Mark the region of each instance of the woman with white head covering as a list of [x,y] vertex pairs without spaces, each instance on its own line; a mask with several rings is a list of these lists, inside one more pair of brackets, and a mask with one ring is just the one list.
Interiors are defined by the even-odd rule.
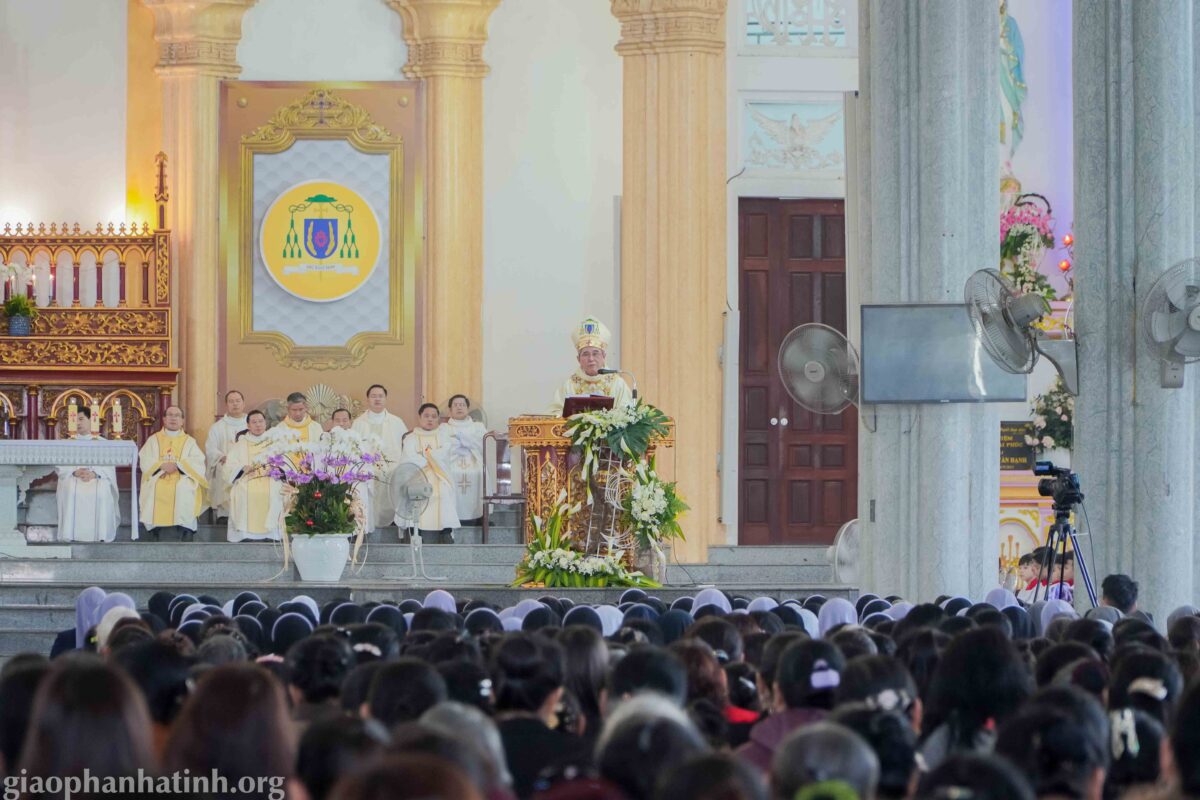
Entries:
[[621,611],[614,606],[606,605],[602,605],[595,609],[601,620],[603,636],[607,638],[615,634],[621,627],[623,620],[623,615]]
[[452,614],[457,612],[456,604],[452,595],[444,590],[438,589],[428,593],[424,600],[423,604],[424,608],[434,608]]
[[1015,595],[1009,590],[1003,587],[996,587],[989,591],[984,602],[993,606],[998,610],[1002,610],[1005,608],[1018,605]]
[[1078,615],[1075,610],[1066,600],[1053,599],[1048,601],[1042,609],[1040,617],[1041,621],[1041,635],[1045,635],[1051,624],[1055,619],[1061,616],[1065,616],[1075,619]]
[[858,621],[858,615],[854,605],[844,598],[831,598],[823,604],[818,615],[820,637],[824,638],[831,629],[844,624],[855,625]]
[[94,618],[97,610],[101,605],[107,596],[104,590],[95,586],[84,589],[78,596],[75,604],[76,612],[75,641],[76,649],[83,648],[86,641],[86,634],[95,624]]
[[778,603],[770,597],[757,597],[749,602],[747,609],[749,612],[762,611],[770,611],[777,607]]
[[712,605],[717,607],[725,614],[729,614],[732,609],[730,602],[724,593],[714,588],[706,588],[697,594],[692,605],[693,612],[706,605]]
[[806,633],[812,638],[818,638],[820,634],[820,625],[817,615],[807,608],[799,608],[797,612],[799,615]]

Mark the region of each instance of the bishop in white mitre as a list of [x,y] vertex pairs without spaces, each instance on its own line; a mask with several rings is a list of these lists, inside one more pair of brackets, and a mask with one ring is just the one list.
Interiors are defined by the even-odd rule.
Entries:
[[246,429],[246,421],[244,396],[238,390],[231,390],[225,394],[226,414],[209,429],[205,442],[206,475],[209,485],[209,503],[217,518],[229,516],[229,487],[223,476],[227,453],[239,433]]
[[607,350],[612,336],[604,324],[590,317],[583,321],[572,335],[577,354],[578,368],[558,388],[550,412],[561,417],[567,397],[598,395],[614,397],[614,406],[633,404],[632,391],[619,374],[599,374],[605,367]]
[[450,462],[452,450],[451,436],[440,424],[440,412],[437,406],[431,403],[424,403],[419,410],[419,426],[405,437],[403,445],[403,462],[418,465],[432,487],[432,494],[426,507],[418,520],[402,519],[400,512],[396,512],[395,523],[400,528],[412,527],[414,522],[421,531],[436,532],[438,541],[449,543],[453,541],[453,530],[461,526],[457,511],[454,487],[451,480]]
[[408,429],[402,418],[386,410],[387,388],[376,383],[367,390],[367,410],[353,422],[352,429],[363,436],[376,436],[381,444],[381,451],[386,461],[376,468],[376,480],[367,485],[368,529],[390,525],[396,513],[387,484],[393,471],[402,458],[402,443]]
[[457,515],[460,521],[475,520],[482,517],[484,488],[483,459],[483,441],[487,431],[483,424],[469,418],[470,402],[466,396],[460,394],[452,397],[449,404],[450,417],[442,427],[451,436],[451,448],[449,470],[455,493]]
[[280,483],[270,478],[262,461],[266,451],[274,441],[268,436],[265,414],[256,410],[247,415],[247,429],[229,448],[222,469],[222,480],[229,488],[229,517],[227,525],[227,538],[231,543],[246,540],[280,540],[282,535],[282,518],[283,500]]
[[182,529],[181,538],[193,536],[197,528],[197,518],[207,506],[207,480],[205,476],[205,458],[196,441],[183,430],[184,416],[182,409],[177,406],[168,406],[163,417],[163,427],[146,441],[139,453],[139,468],[142,475],[140,487],[140,517],[147,528],[157,540],[161,528],[177,527]]
[[271,438],[291,437],[306,443],[317,443],[324,432],[323,427],[309,416],[306,396],[299,392],[294,392],[287,396],[287,416],[270,430]]
[[[114,541],[120,521],[119,494],[114,466],[66,466],[57,468],[58,541]],[[90,410],[86,406],[78,408],[76,441],[96,441],[100,439],[91,434]]]

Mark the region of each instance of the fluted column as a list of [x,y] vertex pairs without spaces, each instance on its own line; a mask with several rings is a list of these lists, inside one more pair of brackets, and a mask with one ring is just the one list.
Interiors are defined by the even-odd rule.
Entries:
[[1080,367],[1073,463],[1080,475],[1091,525],[1097,579],[1110,572],[1130,573],[1141,585],[1141,606],[1162,622],[1175,605],[1194,601],[1197,519],[1198,427],[1200,370],[1188,367],[1184,389],[1162,389],[1158,362],[1140,337],[1140,301],[1158,276],[1175,263],[1197,255],[1197,102],[1197,14],[1191,0],[1076,0],[1073,10],[1076,311]]
[[612,0],[612,11],[622,24],[617,52],[623,57],[623,167],[621,251],[621,366],[638,376],[642,395],[676,419],[675,479],[691,508],[683,522],[688,541],[675,547],[681,558],[704,559],[708,544],[724,543],[725,532],[719,524],[719,487],[718,460],[721,441],[721,373],[722,313],[725,308],[726,233],[724,175],[726,149],[725,0]]
[[161,79],[163,95],[162,145],[171,165],[171,190],[167,225],[172,230],[173,273],[181,394],[190,432],[201,437],[216,417],[218,385],[218,245],[220,228],[218,190],[219,88],[221,80],[235,78],[240,72],[236,57],[243,15],[257,0],[142,0],[155,16],[154,36],[159,48],[157,72]]
[[[858,303],[962,302],[964,282],[972,272],[998,261],[999,189],[997,127],[997,59],[983,56],[995,52],[999,36],[995,4],[946,0],[869,0],[860,6],[860,93],[856,117],[859,241]],[[998,582],[999,445],[998,414],[987,407],[920,405],[869,408],[859,434],[859,518],[863,540],[860,586],[880,594],[897,593],[914,600],[929,600],[944,592],[979,597]]]
[[426,93],[427,211],[426,266],[422,308],[424,397],[440,403],[459,391],[482,403],[483,169],[483,79],[490,69],[482,59],[489,16],[501,0],[389,0],[389,5],[401,14],[409,59],[403,70],[407,77],[424,80]]

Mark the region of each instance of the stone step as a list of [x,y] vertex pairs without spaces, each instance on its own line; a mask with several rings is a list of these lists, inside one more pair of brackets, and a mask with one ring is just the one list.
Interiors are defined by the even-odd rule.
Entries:
[[[174,542],[157,542],[143,540],[135,542],[92,543],[71,545],[72,560],[102,561],[139,561],[147,563],[178,562],[182,560],[205,562],[267,562],[278,565],[282,563],[282,544],[268,542],[242,542],[238,543],[196,542],[182,544]],[[422,550],[426,562],[432,564],[515,564],[523,556],[525,546],[515,544],[461,545],[446,545],[424,544]],[[396,543],[369,543],[363,548],[368,561],[386,563],[411,563],[411,545]]]
[[827,546],[817,545],[744,546],[743,546],[720,545],[708,547],[708,564],[733,565],[786,564],[803,565],[826,565],[830,563]]
[[[225,525],[199,524],[191,543],[251,544],[250,542],[230,543],[227,538],[227,529]],[[30,525],[22,526],[29,544],[62,545],[57,540],[57,527],[53,525]],[[523,542],[523,531],[515,526],[495,525],[489,527],[488,544],[518,544]],[[365,540],[372,544],[399,543],[402,535],[394,525],[377,529],[366,535]],[[482,528],[478,526],[465,526],[456,530],[455,541],[462,544],[482,544]],[[132,542],[128,525],[118,528],[115,541],[104,545]],[[162,531],[160,535],[162,543],[180,543],[180,534],[175,531]],[[143,529],[137,543],[153,543],[153,539]]]

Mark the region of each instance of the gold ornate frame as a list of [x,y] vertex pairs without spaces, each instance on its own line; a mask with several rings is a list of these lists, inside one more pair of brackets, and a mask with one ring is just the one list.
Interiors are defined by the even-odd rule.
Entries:
[[[241,137],[238,146],[239,193],[237,213],[240,231],[238,281],[241,343],[267,345],[282,366],[306,370],[342,369],[361,365],[373,345],[405,344],[403,327],[405,230],[404,165],[404,139],[376,122],[366,109],[342,97],[335,88],[313,88],[297,100],[277,110],[266,124]],[[388,220],[389,328],[383,332],[368,331],[357,334],[341,346],[299,346],[287,335],[278,331],[255,330],[253,325],[254,233],[253,226],[253,161],[255,154],[277,154],[288,150],[297,140],[343,140],[362,153],[388,155],[390,180]]]

